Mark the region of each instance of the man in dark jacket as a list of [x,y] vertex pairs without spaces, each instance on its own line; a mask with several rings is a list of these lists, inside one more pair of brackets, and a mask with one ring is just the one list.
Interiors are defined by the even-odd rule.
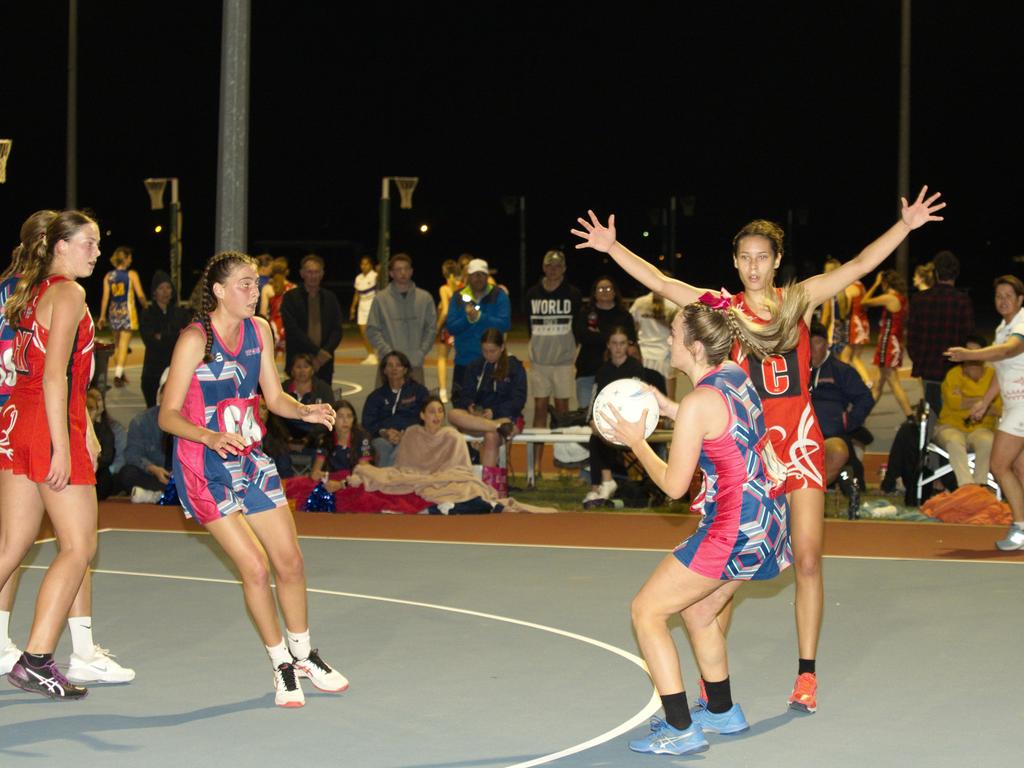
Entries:
[[181,330],[189,324],[191,316],[189,311],[178,304],[178,298],[168,273],[159,270],[154,274],[151,284],[151,303],[142,313],[140,319],[140,334],[145,345],[145,349],[141,379],[141,387],[147,409],[155,406],[160,377],[164,370],[169,367],[173,350]]
[[286,370],[290,370],[293,359],[299,352],[306,352],[314,358],[315,375],[330,385],[333,377],[334,353],[342,339],[342,316],[339,302],[334,293],[320,287],[324,274],[324,260],[317,254],[308,254],[302,259],[300,273],[302,284],[284,294],[281,303],[281,314],[285,329]]
[[940,414],[942,405],[941,385],[946,373],[953,365],[943,354],[949,347],[958,345],[973,332],[974,320],[971,302],[967,294],[954,287],[960,270],[959,260],[948,250],[939,252],[934,258],[936,285],[911,297],[907,327],[907,348],[913,363],[912,375],[922,378],[925,397],[933,413]]

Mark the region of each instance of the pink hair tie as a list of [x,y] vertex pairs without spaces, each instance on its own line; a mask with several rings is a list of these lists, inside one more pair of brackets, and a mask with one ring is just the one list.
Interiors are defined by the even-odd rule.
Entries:
[[710,292],[706,292],[699,297],[698,301],[714,310],[727,310],[731,305],[732,296],[723,287],[718,297]]

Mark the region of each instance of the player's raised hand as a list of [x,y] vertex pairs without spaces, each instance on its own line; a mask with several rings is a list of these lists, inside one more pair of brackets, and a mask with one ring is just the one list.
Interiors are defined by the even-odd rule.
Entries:
[[579,217],[578,222],[583,229],[572,229],[571,233],[581,238],[583,242],[576,244],[575,249],[592,248],[598,251],[607,253],[616,242],[615,215],[610,215],[607,226],[602,225],[593,211],[588,209],[589,220]]
[[915,229],[930,221],[942,221],[944,217],[933,215],[947,206],[945,202],[937,203],[942,193],[936,193],[926,198],[928,188],[926,184],[921,189],[914,202],[911,206],[906,199],[901,197],[902,209],[901,216],[904,223],[911,229]]

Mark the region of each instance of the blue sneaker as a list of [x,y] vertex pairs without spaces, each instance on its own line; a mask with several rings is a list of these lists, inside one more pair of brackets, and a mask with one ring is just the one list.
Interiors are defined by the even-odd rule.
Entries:
[[726,734],[739,733],[750,728],[739,704],[734,704],[730,709],[723,713],[712,713],[704,707],[697,707],[690,711],[694,723],[707,733]]
[[660,754],[668,754],[678,756],[702,752],[708,749],[709,744],[700,727],[695,723],[685,730],[678,730],[660,718],[654,717],[651,721],[651,733],[644,738],[630,741],[628,745],[632,751],[643,753]]

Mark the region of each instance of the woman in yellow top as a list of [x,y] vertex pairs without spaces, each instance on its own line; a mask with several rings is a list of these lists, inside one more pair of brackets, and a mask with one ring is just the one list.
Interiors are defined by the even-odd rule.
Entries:
[[[971,410],[980,402],[991,384],[995,370],[982,362],[965,360],[961,365],[955,366],[948,371],[942,383],[942,407],[933,441],[949,453],[950,464],[953,468],[958,486],[974,483],[984,486],[988,480],[992,448],[996,425],[1002,404],[998,396],[980,421],[970,420]],[[980,349],[987,344],[982,337],[971,335],[964,344],[967,349]],[[973,473],[968,466],[967,452],[975,453],[975,464]]]
[[106,274],[103,281],[103,290],[100,313],[97,324],[101,329],[109,322],[115,346],[113,361],[115,367],[114,382],[115,387],[123,387],[127,382],[124,372],[132,332],[138,329],[138,319],[135,303],[136,296],[143,309],[148,308],[149,303],[142,289],[138,273],[131,268],[133,252],[131,248],[121,246],[116,249],[110,259],[114,269]]

